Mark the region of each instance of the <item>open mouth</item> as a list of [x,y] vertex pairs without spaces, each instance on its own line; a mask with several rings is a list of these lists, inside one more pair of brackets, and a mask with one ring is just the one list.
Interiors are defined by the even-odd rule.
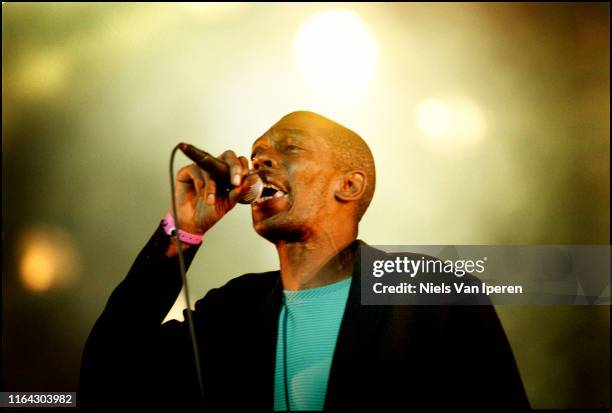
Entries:
[[261,195],[254,203],[255,205],[264,203],[271,200],[287,196],[287,193],[275,185],[270,183],[265,183],[264,188]]

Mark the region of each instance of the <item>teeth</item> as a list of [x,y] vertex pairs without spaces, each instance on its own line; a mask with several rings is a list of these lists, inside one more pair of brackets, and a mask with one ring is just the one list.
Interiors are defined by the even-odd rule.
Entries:
[[262,203],[275,198],[279,198],[287,195],[285,192],[273,186],[266,186],[273,188],[277,190],[272,196],[262,196],[257,199],[254,203],[257,204]]
[[275,190],[280,191],[280,187],[279,189],[277,186],[270,184],[264,184],[264,188],[268,188],[277,189]]

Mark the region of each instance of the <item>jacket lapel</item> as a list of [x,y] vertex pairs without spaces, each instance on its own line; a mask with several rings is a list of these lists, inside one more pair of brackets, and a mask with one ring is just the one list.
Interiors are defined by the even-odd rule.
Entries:
[[277,280],[273,288],[265,296],[262,304],[260,316],[261,326],[259,337],[263,340],[262,345],[261,357],[259,365],[261,369],[263,380],[252,384],[260,389],[256,392],[259,400],[253,406],[257,406],[256,410],[260,410],[272,411],[274,407],[274,388],[277,338],[278,330],[278,321],[280,313],[282,301],[282,284],[279,271],[275,271]]
[[362,365],[373,339],[377,336],[376,332],[381,320],[384,306],[376,305],[361,305],[361,248],[372,248],[358,239],[359,246],[356,255],[351,285],[343,318],[341,324],[331,367],[324,410],[342,410],[346,408],[346,402],[354,397],[355,388],[353,384],[361,380],[355,376],[356,366]]

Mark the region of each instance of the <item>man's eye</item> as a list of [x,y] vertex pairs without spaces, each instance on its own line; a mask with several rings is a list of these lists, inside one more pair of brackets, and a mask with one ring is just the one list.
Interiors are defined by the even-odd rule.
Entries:
[[286,149],[289,150],[295,150],[302,149],[298,146],[293,144],[288,144],[287,146],[286,144]]

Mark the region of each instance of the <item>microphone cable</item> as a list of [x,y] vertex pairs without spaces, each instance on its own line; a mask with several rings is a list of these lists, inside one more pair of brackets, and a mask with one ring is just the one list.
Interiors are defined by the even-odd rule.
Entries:
[[184,258],[181,239],[178,235],[179,231],[179,224],[176,201],[175,190],[174,163],[175,154],[180,148],[182,144],[178,144],[174,148],[171,153],[169,166],[171,194],[172,212],[175,224],[175,236],[179,263],[179,267],[184,289],[184,296],[187,308],[187,315],[186,319],[193,351],[194,361],[198,382],[199,391],[203,407],[206,408],[206,398],[205,398],[199,350],[195,330],[191,308]]

